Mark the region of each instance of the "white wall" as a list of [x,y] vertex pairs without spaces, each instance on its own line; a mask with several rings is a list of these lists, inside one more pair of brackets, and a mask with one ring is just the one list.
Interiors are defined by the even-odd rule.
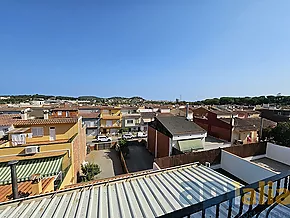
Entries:
[[273,172],[256,164],[243,159],[235,155],[230,153],[223,150],[222,149],[221,160],[221,168],[228,172],[244,181],[249,184],[253,183],[266,178],[276,175],[277,174]]
[[282,146],[277,145],[272,143],[267,143],[266,156],[266,157],[274,160],[285,164],[290,166],[290,148]]
[[207,135],[207,133],[203,133],[205,134],[198,134],[182,135],[177,135],[173,136],[172,140],[176,141],[179,140],[186,140],[190,139],[205,138]]

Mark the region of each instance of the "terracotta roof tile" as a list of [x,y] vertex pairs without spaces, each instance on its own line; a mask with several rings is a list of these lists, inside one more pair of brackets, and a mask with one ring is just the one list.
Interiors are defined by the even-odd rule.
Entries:
[[51,109],[53,111],[76,111],[79,109],[76,107],[59,107]]
[[36,125],[40,125],[57,124],[62,124],[77,123],[78,121],[78,119],[76,118],[54,118],[52,119],[38,119],[22,120],[18,120],[13,124],[16,126]]

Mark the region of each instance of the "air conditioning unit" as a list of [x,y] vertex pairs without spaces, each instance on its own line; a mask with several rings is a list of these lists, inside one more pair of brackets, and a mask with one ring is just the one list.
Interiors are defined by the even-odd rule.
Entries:
[[28,146],[30,147],[26,147],[25,150],[25,154],[34,154],[39,153],[40,149],[39,146]]
[[211,167],[211,166],[210,162],[205,162],[205,166],[207,167]]

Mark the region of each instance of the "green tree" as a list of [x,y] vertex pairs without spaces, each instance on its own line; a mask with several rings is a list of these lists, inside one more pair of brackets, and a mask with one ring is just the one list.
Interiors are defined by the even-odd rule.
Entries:
[[120,151],[123,153],[124,157],[125,157],[129,155],[130,153],[130,151],[128,147],[128,143],[127,140],[122,139],[119,141]]
[[284,122],[282,123],[278,123],[278,124],[271,132],[271,136],[272,136],[274,141],[278,144],[288,147],[290,147],[290,122]]
[[89,181],[93,180],[95,176],[99,174],[101,172],[100,168],[97,164],[91,163],[86,163],[88,164],[81,165],[81,169],[84,175],[85,175],[84,180],[85,181]]

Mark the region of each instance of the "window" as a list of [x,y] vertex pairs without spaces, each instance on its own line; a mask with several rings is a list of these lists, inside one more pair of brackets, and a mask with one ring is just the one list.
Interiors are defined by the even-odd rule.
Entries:
[[109,121],[106,121],[106,127],[111,127],[113,124],[111,120],[107,120]]
[[69,113],[70,112],[66,111],[66,117],[69,117]]
[[60,116],[62,115],[62,111],[58,111],[57,115],[58,113],[58,116]]
[[32,136],[35,137],[43,136],[43,127],[32,127],[31,129],[32,133]]
[[127,120],[127,124],[133,124],[133,120]]

